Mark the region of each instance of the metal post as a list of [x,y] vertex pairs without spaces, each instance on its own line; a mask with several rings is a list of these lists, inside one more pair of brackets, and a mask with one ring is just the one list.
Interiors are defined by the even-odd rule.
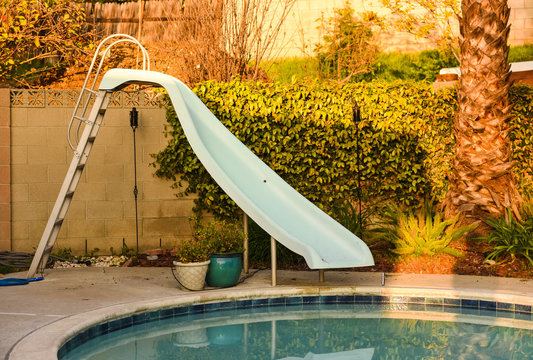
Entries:
[[[362,202],[361,195],[362,193],[360,176],[361,156],[359,140],[359,126],[361,119],[360,113],[360,109],[355,99],[354,101],[352,119],[356,126],[356,144],[357,166],[357,185],[358,209],[358,213],[359,229],[363,230],[362,229]],[[363,234],[356,234],[360,236]]]
[[325,273],[324,269],[319,269],[319,283],[324,283],[325,277]]
[[243,265],[244,274],[248,274],[249,272],[249,246],[248,221],[248,217],[246,213],[244,213],[243,217],[243,221],[244,243]]
[[134,106],[130,112],[130,125],[133,131],[133,146],[134,168],[134,188],[133,192],[135,201],[135,209],[136,241],[136,248],[137,254],[139,251],[139,244],[138,215],[138,197],[137,178],[136,155],[136,139],[135,137],[136,133],[136,129],[138,126],[138,112]]
[[271,238],[271,262],[272,282],[272,286],[276,287],[277,283],[277,260],[276,245],[276,241],[272,236]]

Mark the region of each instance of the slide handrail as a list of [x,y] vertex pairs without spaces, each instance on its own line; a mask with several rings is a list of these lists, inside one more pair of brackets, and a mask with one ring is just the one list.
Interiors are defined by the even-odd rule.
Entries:
[[[127,34],[113,34],[103,39],[97,47],[76,103],[74,111],[69,123],[67,131],[67,141],[72,151],[75,151],[76,146],[79,141],[79,134],[81,126],[84,121],[85,116],[90,100],[90,94],[93,94],[95,89],[96,84],[101,72],[106,56],[108,56],[111,49],[118,44],[123,43],[131,43],[137,46],[142,51],[142,69],[149,71],[150,69],[150,59],[147,51],[137,39]],[[71,137],[71,131],[75,120],[79,120],[76,128],[74,142]],[[100,55],[100,60],[95,72],[94,67]],[[84,97],[87,92],[89,92],[89,96],[83,101]],[[93,77],[92,84],[88,86],[91,77]],[[106,45],[111,39],[116,39],[111,43]],[[82,111],[78,111],[83,102]],[[106,47],[102,54],[101,50],[104,46]]]

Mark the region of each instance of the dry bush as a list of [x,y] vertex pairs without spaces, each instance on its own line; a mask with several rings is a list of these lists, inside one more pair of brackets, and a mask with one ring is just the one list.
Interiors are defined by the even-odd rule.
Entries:
[[192,1],[185,0],[177,11],[174,3],[164,2],[163,16],[175,19],[168,22],[164,37],[165,41],[159,49],[168,52],[168,61],[173,62],[186,83],[191,84],[210,79],[228,82],[235,75],[254,80],[262,79],[264,75],[259,66],[263,60],[270,58],[276,50],[273,46],[280,35],[280,29],[295,1],[296,0],[204,0]]

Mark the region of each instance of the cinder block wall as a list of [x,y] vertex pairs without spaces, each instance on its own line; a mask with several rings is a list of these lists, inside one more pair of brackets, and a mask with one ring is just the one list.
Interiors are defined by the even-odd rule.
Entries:
[[7,251],[11,250],[11,209],[10,205],[11,197],[11,190],[10,141],[10,127],[11,123],[10,116],[10,94],[8,89],[0,89],[0,251]]
[[[274,57],[295,57],[313,54],[314,49],[321,37],[320,31],[316,28],[319,24],[318,20],[323,14],[326,19],[332,16],[335,8],[344,8],[345,0],[296,0],[294,7],[281,28],[280,35],[274,46],[278,49],[273,53]],[[511,9],[510,20],[511,28],[509,39],[510,45],[520,45],[533,43],[533,0],[509,0],[508,4]],[[433,39],[421,39],[404,32],[391,31],[382,31],[377,39],[381,51],[391,51],[412,52],[436,47]],[[358,13],[372,11],[385,18],[390,16],[390,12],[383,8],[379,0],[349,0],[351,7]],[[453,20],[457,27],[458,34],[458,22]]]
[[521,45],[533,43],[533,0],[509,0],[508,4],[511,9],[510,17],[511,29],[509,37],[509,41],[511,45]]
[[[169,182],[154,178],[151,155],[163,149],[167,142],[164,136],[165,112],[149,93],[119,92],[108,109],[57,241],[55,249],[70,248],[76,253],[84,253],[86,240],[88,252],[98,247],[101,253],[109,252],[110,246],[119,251],[124,240],[129,248],[136,247],[135,232],[133,134],[129,122],[129,112],[134,105],[139,111],[139,127],[136,132],[139,227],[139,249],[144,250],[159,247],[160,239],[163,247],[170,248],[191,234],[187,219],[192,215],[193,197],[177,198]],[[66,131],[77,95],[77,91],[65,90],[11,90],[10,108],[11,128],[11,242],[8,246],[0,241],[0,250],[10,248],[14,251],[34,252],[38,244],[73,155],[66,140]],[[0,189],[0,205],[5,201]]]

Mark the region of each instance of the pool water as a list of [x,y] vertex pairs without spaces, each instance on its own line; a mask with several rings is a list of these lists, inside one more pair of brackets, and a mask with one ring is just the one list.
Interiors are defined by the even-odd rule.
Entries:
[[357,360],[398,359],[518,359],[522,360],[533,359],[533,326],[530,321],[517,321],[524,328],[503,327],[496,311],[468,311],[450,308],[436,312],[418,311],[415,307],[406,305],[354,304],[302,304],[295,306],[266,306],[258,308],[228,309],[198,313],[190,313],[131,326],[95,337],[61,355],[60,359],[202,359],[285,359]]

